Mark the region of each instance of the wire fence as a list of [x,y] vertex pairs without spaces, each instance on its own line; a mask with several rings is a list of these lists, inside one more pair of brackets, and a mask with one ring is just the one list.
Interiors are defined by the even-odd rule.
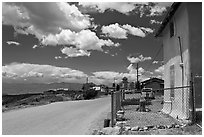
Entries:
[[162,111],[174,117],[181,119],[188,119],[194,121],[195,121],[195,94],[193,90],[193,85],[191,82],[190,86],[176,87],[172,88],[154,89],[150,91],[146,92],[142,90],[138,92],[127,92],[127,94],[124,90],[114,91],[111,94],[111,109],[112,115],[111,120],[112,126],[115,124],[116,120],[116,113],[125,106],[128,105],[140,105],[142,100],[145,102],[145,105],[151,105],[151,101],[155,99],[158,97],[163,99],[163,106]]
[[113,127],[116,121],[116,113],[121,109],[122,105],[121,106],[122,102],[122,97],[123,99],[122,95],[122,91],[120,90],[118,91],[112,91],[111,94],[111,115],[112,113],[111,118],[111,123],[112,127]]

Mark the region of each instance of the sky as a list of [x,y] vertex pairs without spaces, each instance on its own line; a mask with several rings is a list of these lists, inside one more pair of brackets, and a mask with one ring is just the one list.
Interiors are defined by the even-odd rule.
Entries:
[[4,2],[2,5],[2,81],[6,83],[49,83],[58,82],[85,83],[88,76],[89,81],[98,84],[109,84],[114,82],[112,81],[120,82],[123,77],[127,77],[129,81],[136,81],[136,65],[138,62],[139,68],[139,80],[143,81],[152,77],[162,78],[163,72],[163,68],[161,40],[153,37],[159,27],[167,12],[172,3],[168,2],[151,3],[145,2],[76,2],[68,3],[62,2],[58,3],[50,2],[40,2],[8,3]]

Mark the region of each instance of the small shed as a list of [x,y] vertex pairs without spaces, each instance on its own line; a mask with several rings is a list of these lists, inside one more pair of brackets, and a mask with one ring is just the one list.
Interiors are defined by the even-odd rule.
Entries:
[[151,88],[154,92],[156,97],[158,95],[159,96],[164,95],[164,91],[162,90],[164,87],[164,80],[157,78],[151,78],[142,82],[141,83],[143,88]]

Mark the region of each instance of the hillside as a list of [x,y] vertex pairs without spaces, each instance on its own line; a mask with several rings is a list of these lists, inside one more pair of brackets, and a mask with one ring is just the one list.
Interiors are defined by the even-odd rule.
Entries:
[[2,94],[14,95],[19,94],[36,93],[41,93],[50,89],[67,88],[70,90],[81,90],[82,88],[82,84],[78,83],[54,83],[48,84],[34,83],[30,84],[16,83],[2,83]]

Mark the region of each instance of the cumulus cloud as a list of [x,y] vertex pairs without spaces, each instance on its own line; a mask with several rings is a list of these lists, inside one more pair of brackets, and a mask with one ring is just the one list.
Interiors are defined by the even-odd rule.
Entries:
[[160,66],[159,68],[155,69],[155,72],[158,73],[163,74],[164,72],[164,65]]
[[128,33],[132,35],[141,37],[145,37],[145,33],[139,28],[133,27],[131,25],[125,24],[127,25],[123,25],[122,27],[127,30],[128,30]]
[[150,28],[141,27],[139,28],[129,25],[130,24],[122,25],[122,26],[117,23],[113,24],[111,24],[107,26],[102,26],[101,31],[102,29],[102,33],[107,34],[105,35],[113,38],[122,39],[127,39],[127,34],[128,34],[140,37],[145,37],[147,33],[153,33],[153,30]]
[[157,21],[153,19],[154,20],[150,20],[150,23],[153,24],[161,24],[163,22]]
[[5,77],[14,79],[19,76],[15,73],[11,72],[2,71],[2,75],[4,79]]
[[141,27],[139,28],[147,33],[153,33],[155,31],[153,30],[154,29]]
[[59,56],[55,56],[55,59],[61,59],[63,57]]
[[42,40],[42,44],[45,45],[54,45],[52,46],[59,45],[73,45],[77,48],[83,50],[97,50],[102,51],[102,46],[111,46],[118,47],[119,45],[119,43],[113,43],[110,39],[106,40],[100,39],[97,37],[96,33],[89,30],[83,30],[77,33],[69,30],[62,30],[60,33],[55,35],[51,34],[46,37]]
[[[115,46],[115,47],[119,46],[119,43],[114,43],[110,40],[104,40],[98,38],[95,32],[88,30],[88,28],[95,27],[96,25],[91,23],[91,18],[87,15],[82,14],[75,5],[73,5],[66,3],[55,3],[51,2],[45,3],[41,3],[35,2],[37,3],[3,3],[3,11],[2,15],[3,25],[12,25],[17,33],[26,34],[26,35],[31,34],[36,36],[39,40],[40,44],[48,46],[49,45],[53,46],[60,45],[71,45],[81,50],[97,50],[102,51],[102,46]],[[35,45],[32,47],[35,48],[39,46]]]
[[85,81],[82,79],[87,77],[87,76],[84,72],[77,70],[76,70],[69,68],[63,67],[59,67],[48,65],[31,64],[27,63],[12,63],[2,67],[2,69],[3,81],[15,78],[16,81],[22,81],[23,79],[27,79],[27,81],[32,82],[37,82],[48,83],[52,81],[53,82],[80,82]]
[[143,57],[143,55],[139,55],[141,56],[135,57],[131,56],[133,57],[129,56],[127,58],[130,62],[131,63],[136,63],[143,62],[147,60],[151,60],[153,58],[149,57]]
[[43,73],[36,72],[32,71],[28,72],[27,74],[27,72],[20,76],[20,77],[25,78],[32,77],[39,78],[44,76]]
[[89,52],[85,50],[78,49],[70,47],[64,47],[61,51],[62,53],[67,55],[67,57],[71,57],[86,56],[90,56],[90,52]]
[[34,49],[40,47],[38,45],[34,45],[32,48]]
[[158,64],[160,62],[158,61],[153,61],[152,64]]
[[161,15],[167,10],[166,7],[160,5],[156,5],[150,8],[150,14],[147,16],[157,16]]
[[110,37],[120,39],[127,39],[127,30],[124,29],[120,27],[118,23],[114,23],[116,24],[112,24],[108,26],[102,26],[101,31],[102,29],[102,33],[103,33]]
[[[131,71],[130,71],[126,73],[117,72],[113,71],[97,71],[99,72],[94,72],[92,77],[91,75],[89,78],[89,80],[97,84],[105,84],[110,85],[115,81],[117,83],[121,82],[123,77],[127,77],[129,82],[135,82],[137,77],[136,78],[136,73],[131,73]],[[144,75],[142,74],[145,70],[142,68],[140,68],[139,71],[140,77],[139,75],[139,80],[142,81],[146,79],[148,79],[149,76]]]
[[20,43],[13,41],[7,41],[6,43],[9,45],[20,45]]
[[[127,68],[127,70],[128,70],[130,74],[136,74],[137,72],[136,68],[132,65],[134,64],[130,64]],[[138,70],[138,74],[141,74],[145,72],[145,70],[141,67],[139,67]]]
[[85,7],[89,7],[93,8],[102,13],[109,9],[110,10],[115,10],[121,13],[126,14],[129,12],[133,11],[135,8],[135,7],[134,3],[128,2],[80,2],[79,5],[81,5]]
[[149,2],[150,3],[144,2],[80,2],[79,5],[92,9],[89,11],[93,11],[94,8],[97,11],[102,13],[106,11],[107,10],[114,10],[124,14],[129,15],[130,12],[134,12],[140,14],[140,18],[141,17],[145,14],[147,15],[145,16],[157,16],[161,15],[165,12],[167,7],[171,6],[172,3],[170,2],[159,2],[155,3]]
[[75,5],[71,5],[67,3],[42,2],[37,2],[33,3],[27,2],[23,2],[25,3],[3,3],[2,8],[3,8],[2,13],[3,17],[2,15],[3,24],[6,25],[11,25],[20,30],[25,31],[25,33],[31,33],[35,34],[37,33],[42,34],[57,33],[62,29],[69,29],[73,31],[79,31],[89,27],[91,24],[90,19],[87,15],[83,15],[78,9]]

